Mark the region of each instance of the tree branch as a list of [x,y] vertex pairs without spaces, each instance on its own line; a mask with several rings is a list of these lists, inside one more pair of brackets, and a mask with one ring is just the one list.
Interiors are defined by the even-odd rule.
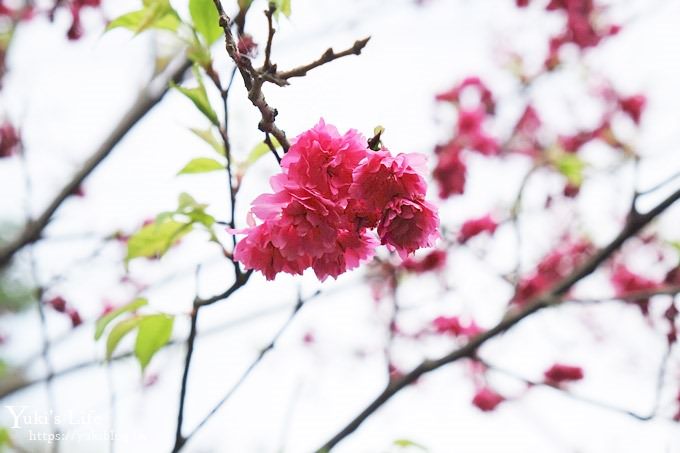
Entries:
[[530,387],[545,387],[557,391],[566,396],[574,400],[593,406],[610,411],[620,413],[634,418],[640,421],[647,421],[653,419],[656,415],[656,403],[650,414],[645,415],[620,407],[611,405],[607,403],[587,397],[576,394],[563,387],[543,381],[537,381],[526,378],[512,371],[499,367],[479,358],[474,359],[492,371],[507,376],[524,383]]
[[215,6],[218,12],[220,19],[220,25],[224,31],[225,39],[225,45],[228,55],[235,63],[243,79],[245,87],[248,91],[248,98],[255,107],[260,111],[261,117],[258,127],[261,131],[273,135],[278,141],[286,152],[290,146],[285,134],[275,123],[275,119],[278,113],[276,109],[272,108],[267,102],[262,91],[262,87],[264,80],[259,72],[253,67],[250,59],[246,56],[239,53],[235,39],[230,28],[230,19],[226,14],[221,4],[220,0],[213,0]]
[[[82,183],[92,172],[111,152],[115,147],[126,135],[154,106],[160,102],[168,90],[167,83],[160,92],[151,94],[149,92],[150,83],[145,90],[141,92],[138,99],[92,156],[84,162],[82,166],[71,179],[58,193],[45,209],[34,221],[27,223],[19,235],[7,244],[0,248],[0,268],[6,266],[17,252],[27,245],[38,241],[55,213],[67,198],[71,196]],[[170,80],[179,83],[183,77],[184,73],[192,66],[188,60],[181,64],[170,76]]]
[[193,303],[193,308],[190,317],[190,331],[187,340],[187,350],[182,375],[177,423],[175,435],[175,441],[173,449],[173,453],[179,451],[189,438],[182,435],[182,430],[186,395],[188,382],[188,378],[197,332],[197,325],[199,310],[203,307],[227,298],[246,284],[252,274],[252,270],[242,275],[237,264],[234,269],[236,277],[235,282],[226,291],[222,293],[207,299],[202,299],[197,295]]
[[297,314],[307,301],[319,295],[321,291],[317,290],[315,293],[305,300],[299,295],[296,303],[290,315],[284,323],[275,334],[267,345],[259,353],[253,361],[246,369],[236,382],[227,392],[215,405],[189,434],[185,437],[180,445],[176,444],[173,453],[180,451],[184,444],[202,428],[212,416],[216,414],[218,411],[246,380],[251,373],[269,352],[273,350],[278,340],[287,329]]
[[313,62],[287,71],[277,72],[275,78],[285,81],[291,78],[304,76],[311,70],[340,58],[352,55],[360,55],[362,51],[370,39],[370,36],[363,39],[358,40],[348,49],[336,53],[332,48],[328,48],[321,56],[320,58]]
[[390,381],[381,394],[376,398],[359,414],[334,436],[321,447],[317,452],[327,452],[358,428],[363,422],[401,390],[414,382],[423,375],[460,359],[474,356],[479,347],[489,340],[510,329],[524,319],[543,308],[559,304],[562,297],[573,285],[593,272],[605,261],[628,239],[635,235],[650,222],[680,198],[680,188],[648,212],[637,216],[631,216],[622,230],[608,245],[601,249],[585,263],[556,285],[547,293],[529,302],[521,309],[507,316],[492,328],[474,337],[465,345],[435,360],[425,360],[413,370],[399,379]]

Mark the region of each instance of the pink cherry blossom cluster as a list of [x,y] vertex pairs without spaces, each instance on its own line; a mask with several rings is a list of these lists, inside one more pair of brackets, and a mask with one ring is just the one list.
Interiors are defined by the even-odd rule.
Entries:
[[[592,88],[593,95],[601,101],[602,112],[599,120],[593,127],[580,129],[570,134],[556,134],[547,127],[538,111],[529,100],[507,138],[502,143],[489,133],[487,127],[489,120],[493,120],[497,102],[489,88],[477,77],[468,77],[449,90],[436,96],[437,101],[449,103],[457,110],[457,117],[451,138],[435,148],[437,163],[432,175],[439,185],[441,199],[464,193],[467,175],[466,157],[471,151],[486,156],[505,156],[516,154],[531,158],[537,166],[549,167],[561,173],[559,156],[552,158],[544,152],[549,149],[557,150],[561,153],[575,154],[591,142],[598,141],[617,151],[629,152],[631,147],[617,136],[617,122],[628,121],[637,127],[641,123],[647,103],[646,97],[642,94],[623,95],[606,82],[600,82]],[[565,197],[573,198],[579,194],[581,184],[565,177],[565,185],[562,192]],[[520,79],[532,80],[529,76],[520,75]]]
[[66,300],[61,296],[55,296],[44,303],[51,307],[59,313],[62,313],[68,316],[71,323],[73,327],[79,326],[83,322],[78,310],[68,304]]
[[252,220],[250,228],[240,231],[246,235],[234,249],[234,258],[247,268],[259,270],[271,281],[278,273],[301,274],[305,269],[312,268],[320,280],[340,275],[373,255],[378,241],[369,230],[376,228],[380,243],[397,252],[404,259],[419,248],[432,246],[437,238],[439,221],[436,208],[425,199],[426,183],[420,173],[424,167],[424,156],[417,154],[401,154],[394,156],[387,150],[371,151],[365,138],[353,129],[342,135],[335,128],[321,120],[315,127],[297,137],[281,162],[282,172],[270,179],[274,193],[260,195],[252,204],[252,214],[263,222],[258,225]]
[[25,2],[21,7],[12,8],[6,5],[4,0],[0,0],[0,17],[5,16],[16,22],[27,21],[38,15],[45,13],[52,22],[58,9],[68,9],[71,16],[71,24],[66,35],[69,40],[77,40],[81,38],[84,33],[81,20],[81,12],[83,8],[101,8],[101,0],[70,0],[66,1],[60,0],[54,1],[53,5],[47,8],[39,8],[35,6],[34,2]]
[[[490,412],[495,410],[500,404],[509,399],[515,399],[519,397],[517,396],[510,398],[503,395],[489,385],[485,376],[489,369],[485,364],[478,362],[473,362],[471,365],[472,376],[475,382],[476,391],[472,400],[472,404],[480,410],[484,412]],[[543,373],[544,380],[540,381],[525,380],[527,392],[537,385],[546,385],[559,388],[564,388],[568,383],[582,380],[584,377],[584,372],[581,367],[559,363],[555,363]]]
[[451,335],[457,337],[471,338],[483,332],[483,330],[473,319],[467,322],[461,321],[460,317],[456,316],[437,316],[432,322],[432,326],[436,333]]
[[576,366],[557,363],[544,372],[544,376],[547,383],[551,385],[559,385],[566,382],[582,380],[584,376],[583,368]]
[[[634,293],[657,289],[662,286],[662,282],[657,281],[638,274],[632,271],[624,264],[618,264],[613,267],[611,278],[611,282],[616,292],[616,296],[623,296]],[[650,298],[644,298],[635,301],[635,303],[641,310],[643,314],[648,315]]]
[[520,279],[516,292],[511,302],[515,304],[522,305],[539,296],[550,289],[555,284],[575,270],[579,265],[583,264],[594,248],[591,243],[583,240],[575,241],[564,240],[566,241],[543,257],[536,267],[534,271]]
[[[495,110],[495,100],[491,91],[479,77],[468,77],[449,90],[436,96],[437,101],[450,103],[457,108],[458,116],[453,136],[445,143],[436,147],[435,152],[438,157],[438,162],[433,174],[440,187],[440,197],[444,198],[464,192],[467,169],[463,154],[464,150],[476,152],[486,156],[493,156],[500,153],[500,146],[498,142],[485,128],[485,123],[488,116],[493,114]],[[464,102],[472,98],[468,95],[474,96],[470,102]]]
[[71,26],[69,28],[67,32],[67,38],[70,40],[78,40],[83,36],[84,32],[81,20],[81,10],[86,7],[95,8],[99,8],[101,5],[101,0],[73,0],[69,3],[69,7],[72,18]]
[[458,236],[458,241],[461,243],[465,243],[470,239],[483,233],[493,234],[496,230],[498,226],[498,222],[489,214],[483,215],[485,216],[470,219],[464,222],[461,227]]
[[5,158],[10,157],[18,152],[21,141],[17,129],[10,123],[6,121],[0,125],[0,158]]
[[[545,63],[546,69],[552,69],[559,64],[559,51],[562,46],[568,43],[573,43],[581,49],[585,49],[597,46],[604,38],[617,34],[620,30],[620,25],[603,25],[600,16],[604,8],[596,4],[594,0],[551,0],[545,8],[549,11],[562,11],[566,16],[565,26],[562,32],[552,38],[549,43],[549,53]],[[521,8],[529,6],[529,0],[516,0],[516,5]]]

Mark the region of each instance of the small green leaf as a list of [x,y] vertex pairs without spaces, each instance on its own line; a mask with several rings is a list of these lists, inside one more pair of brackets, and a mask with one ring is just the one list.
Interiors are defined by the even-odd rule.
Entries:
[[154,354],[167,343],[171,336],[174,318],[165,314],[159,314],[146,316],[141,320],[135,344],[134,352],[141,366],[143,371],[149,363]]
[[213,216],[204,212],[208,205],[199,203],[187,193],[180,193],[177,213],[188,216],[191,221],[194,222],[200,223],[209,228],[216,222]]
[[578,187],[582,184],[584,177],[583,172],[586,166],[585,162],[576,154],[566,153],[561,153],[555,157],[554,162],[558,171],[566,177],[570,184]]
[[219,24],[219,16],[216,8],[212,0],[189,0],[189,9],[195,30],[204,38],[207,45],[210,46],[224,33]]
[[680,252],[680,241],[673,241],[669,244],[676,249],[679,254]]
[[126,261],[139,257],[160,257],[178,240],[189,232],[192,228],[191,224],[180,222],[170,219],[160,222],[155,222],[144,227],[128,239],[128,247]]
[[245,10],[247,11],[250,7],[253,1],[254,0],[238,0],[238,5],[241,10]]
[[0,451],[4,451],[4,447],[12,447],[12,442],[10,434],[9,429],[5,427],[0,427]]
[[393,442],[394,445],[401,448],[408,448],[412,447],[424,452],[428,452],[429,450],[424,446],[423,445],[407,439],[398,439]]
[[[255,163],[262,157],[270,152],[271,152],[270,148],[265,142],[261,142],[252,149],[245,160],[237,164],[242,173],[248,168]],[[273,144],[275,149],[281,148],[278,142],[275,138],[271,137],[272,144]]]
[[143,318],[140,316],[135,316],[121,321],[113,327],[107,338],[106,351],[106,356],[107,360],[110,360],[118,345],[123,338],[136,327],[137,327]]
[[191,100],[194,104],[214,125],[219,127],[219,122],[216,114],[210,104],[200,71],[194,65],[194,73],[195,77],[198,82],[198,87],[192,88],[187,88],[179,86],[171,82],[171,86],[175,88]]
[[124,313],[134,311],[148,304],[148,300],[143,298],[138,298],[129,303],[118,308],[114,310],[103,316],[96,321],[95,330],[95,340],[99,340],[103,333],[107,325],[117,317]]
[[196,135],[207,143],[220,155],[225,156],[226,154],[223,144],[217,139],[214,134],[212,129],[205,129],[207,130],[191,128],[191,131]]
[[212,61],[210,51],[199,41],[197,37],[194,37],[194,39],[187,49],[187,57],[194,63],[204,68],[210,66]]
[[190,160],[177,174],[192,174],[209,172],[219,170],[223,170],[225,167],[225,165],[211,158],[201,157]]
[[274,2],[276,6],[275,15],[278,20],[278,13],[283,13],[288,19],[290,16],[292,11],[291,8],[291,0],[274,0]]
[[116,28],[125,28],[131,30],[137,34],[147,29],[163,29],[176,32],[181,22],[180,18],[167,0],[155,0],[153,1],[145,2],[145,6],[143,9],[127,13],[112,20],[106,27],[106,31]]

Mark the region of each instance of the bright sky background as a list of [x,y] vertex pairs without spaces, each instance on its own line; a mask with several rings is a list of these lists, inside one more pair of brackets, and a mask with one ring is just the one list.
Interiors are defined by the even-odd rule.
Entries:
[[[422,7],[405,0],[294,0],[292,21],[281,20],[272,55],[281,69],[316,59],[327,47],[348,48],[358,37],[373,36],[364,53],[323,67],[283,89],[267,86],[266,97],[280,112],[278,123],[291,137],[323,118],[343,131],[353,127],[369,135],[377,124],[386,127],[385,143],[394,152],[430,152],[445,136],[450,112],[434,104],[433,95],[471,73],[483,76],[499,96],[511,96],[516,86],[496,67],[499,55],[514,48],[541,57],[546,38],[560,27],[537,7],[518,15],[511,0],[429,0]],[[389,307],[374,304],[358,270],[321,286],[312,275],[266,282],[258,275],[232,299],[202,310],[198,332],[255,314],[269,313],[198,340],[190,377],[186,425],[192,428],[228,389],[289,315],[299,286],[306,295],[323,286],[325,294],[304,308],[274,350],[235,395],[187,446],[189,452],[308,452],[322,444],[380,392],[386,380],[383,353]],[[148,33],[133,39],[125,30],[101,35],[102,23],[97,13],[85,12],[86,38],[74,44],[63,39],[69,18],[61,13],[52,26],[40,19],[20,30],[9,58],[10,71],[0,94],[1,105],[22,128],[33,186],[31,205],[36,213],[108,133],[150,77],[153,49],[173,47],[167,37]],[[663,420],[644,422],[581,403],[548,389],[536,389],[486,415],[469,404],[474,392],[465,363],[435,371],[397,396],[336,449],[339,453],[388,452],[394,439],[407,438],[427,446],[431,452],[680,452],[679,426]],[[145,219],[174,206],[179,192],[188,191],[218,218],[227,218],[225,175],[173,176],[192,157],[210,156],[210,149],[187,130],[207,124],[186,99],[173,92],[132,131],[83,186],[87,196],[68,200],[48,229],[49,236],[106,235],[117,229],[132,231]],[[541,313],[483,348],[484,358],[534,379],[555,360],[583,365],[587,379],[572,388],[580,395],[643,413],[649,412],[665,338],[648,327],[633,307],[607,303],[599,306],[560,308]],[[623,33],[587,56],[589,65],[610,77],[623,93],[646,92],[650,103],[642,133],[632,138],[645,158],[639,177],[640,188],[649,187],[680,168],[680,89],[680,32],[680,1],[615,0],[612,16],[625,23]],[[493,278],[493,270],[513,267],[513,232],[501,228],[485,265],[464,250],[452,253],[446,280],[457,284],[455,293],[442,294],[434,276],[409,279],[400,291],[406,329],[416,329],[439,314],[467,313],[487,327],[496,322],[509,296],[508,288]],[[155,357],[148,372],[159,375],[156,385],[142,388],[138,364],[131,360],[114,365],[116,451],[169,451],[174,435],[183,347],[172,347]],[[87,238],[37,246],[39,273],[44,280],[69,270],[70,279],[57,287],[90,320],[101,311],[103,299],[122,304],[130,294],[119,286],[121,250],[112,246],[82,266],[72,264],[89,256],[99,242]],[[203,296],[223,291],[232,275],[228,265],[216,263],[218,253],[199,236],[188,238],[159,263],[132,262],[131,274],[149,285],[170,274],[170,282],[146,292],[155,308],[175,313],[186,312],[194,297],[194,264],[204,262],[198,287]],[[616,158],[595,148],[588,154],[594,174],[579,204],[584,229],[600,246],[615,234],[631,194],[632,170],[603,174]],[[485,162],[473,159],[468,196],[440,204],[445,223],[455,226],[468,217],[509,207],[528,163],[521,159]],[[574,68],[549,85],[535,87],[536,105],[561,132],[595,121],[595,111],[580,85],[586,74]],[[109,390],[104,366],[55,381],[58,411],[108,416]],[[527,196],[522,257],[527,267],[553,245],[564,217],[546,218],[540,193],[560,186],[545,177],[529,188],[539,196]],[[235,154],[242,157],[262,138],[256,129],[258,119],[238,76],[231,97],[231,128]],[[0,326],[13,339],[2,355],[18,362],[40,349],[36,315],[32,311]],[[17,160],[0,163],[1,217],[20,220],[24,214],[22,170]],[[55,347],[54,359],[59,367],[102,355],[102,344],[94,344],[89,326]],[[243,225],[250,200],[267,189],[266,181],[277,169],[268,155],[247,173],[239,196],[238,221]],[[441,339],[420,344],[397,344],[398,360],[405,368],[417,364],[423,353],[434,357],[452,348]],[[44,388],[37,385],[2,402],[44,410]],[[106,441],[62,443],[64,452],[106,451]],[[524,393],[516,381],[491,374],[493,385],[509,396]],[[677,240],[680,211],[676,208],[660,224],[661,231]],[[501,111],[496,133],[506,133],[522,104]],[[261,43],[265,23],[255,5],[247,26]],[[107,2],[105,12],[111,17],[137,7],[134,1]],[[51,335],[59,337],[69,329],[68,320],[50,312]],[[584,289],[607,296],[611,290],[597,277]],[[189,325],[180,316],[174,334],[184,339]],[[229,69],[226,53],[216,52],[221,73]],[[647,257],[641,255],[635,265],[657,273]],[[305,332],[313,332],[317,341],[309,347],[301,342]],[[666,193],[662,191],[641,204],[648,207]],[[108,430],[107,423],[82,429],[97,432]],[[0,409],[0,424],[9,424],[8,412]],[[675,365],[668,374],[678,382],[680,369]]]

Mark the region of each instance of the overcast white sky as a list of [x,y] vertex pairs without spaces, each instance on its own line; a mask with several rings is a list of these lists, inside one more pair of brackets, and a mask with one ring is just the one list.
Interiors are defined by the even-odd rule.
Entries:
[[[450,113],[434,104],[432,96],[470,73],[484,76],[500,96],[512,96],[514,87],[509,77],[497,69],[498,54],[514,48],[540,56],[545,38],[560,26],[536,7],[518,15],[511,0],[431,0],[421,7],[407,0],[293,0],[293,18],[281,21],[273,52],[280,69],[314,59],[330,45],[340,49],[367,35],[373,36],[364,53],[324,67],[282,89],[268,86],[267,97],[280,112],[278,124],[292,137],[323,118],[343,130],[352,127],[369,134],[378,123],[386,128],[385,142],[393,152],[430,152],[445,135]],[[258,275],[233,298],[202,311],[199,331],[272,308],[272,313],[197,341],[189,388],[186,427],[195,425],[238,377],[287,317],[299,285],[306,295],[321,287],[330,292],[304,308],[274,350],[230,401],[186,447],[190,452],[309,452],[323,443],[380,392],[386,380],[383,353],[388,307],[374,305],[359,270],[322,286],[310,275],[267,282]],[[88,37],[75,44],[63,39],[68,19],[63,13],[52,26],[40,19],[20,30],[9,59],[10,71],[0,95],[3,110],[22,127],[33,185],[32,205],[36,213],[117,122],[150,76],[153,49],[168,39],[149,33],[132,39],[124,30],[101,35],[101,19],[93,12],[85,15]],[[486,415],[470,406],[473,390],[466,364],[458,364],[433,373],[397,396],[336,449],[339,453],[389,452],[392,441],[405,437],[427,446],[431,452],[680,452],[680,431],[676,424],[662,420],[643,422],[575,401],[549,389],[536,389]],[[187,130],[207,125],[187,100],[173,92],[137,126],[84,184],[86,197],[68,200],[47,231],[52,236],[134,229],[142,220],[174,206],[178,192],[188,191],[218,218],[226,218],[226,188],[223,174],[174,177],[190,158],[210,155],[210,149]],[[643,413],[650,411],[664,339],[630,307],[605,304],[587,307],[565,307],[541,313],[483,348],[484,357],[534,379],[555,360],[583,365],[587,379],[573,387],[578,394]],[[641,133],[632,138],[644,157],[639,185],[647,188],[680,168],[680,91],[676,82],[680,79],[680,1],[613,1],[612,15],[627,24],[622,33],[586,58],[592,68],[611,77],[621,92],[646,92],[650,102]],[[488,270],[512,267],[513,232],[501,228],[485,266],[463,250],[452,253],[447,278],[458,290],[443,295],[434,276],[409,279],[399,293],[406,310],[403,327],[416,329],[434,316],[461,312],[474,315],[484,327],[496,322],[510,294]],[[177,346],[159,354],[149,368],[159,382],[143,389],[137,363],[130,361],[114,365],[116,451],[168,451],[173,441],[183,348]],[[89,319],[99,313],[104,299],[121,304],[130,293],[119,286],[121,250],[111,248],[81,267],[71,265],[97,247],[97,240],[76,240],[37,247],[40,276],[45,279],[70,269],[70,278],[57,288]],[[187,239],[160,263],[132,262],[131,274],[147,284],[180,271],[171,283],[147,291],[153,307],[175,313],[186,313],[195,292],[193,266],[206,261],[199,284],[203,296],[222,291],[231,275],[227,264],[215,264],[216,251],[199,236]],[[627,206],[633,172],[602,173],[616,158],[596,149],[589,153],[593,176],[578,207],[584,230],[600,245],[612,237]],[[528,162],[520,160],[484,162],[473,160],[468,196],[441,204],[443,221],[454,226],[467,217],[509,207]],[[550,84],[536,87],[536,104],[560,133],[593,120],[594,114],[581,85],[585,74],[575,68]],[[100,367],[55,382],[58,412],[109,416],[106,368]],[[525,209],[538,213],[525,217],[523,259],[529,264],[552,245],[565,218],[546,218],[540,194],[556,184],[545,178],[530,187]],[[238,78],[230,98],[234,152],[242,157],[258,142],[257,117]],[[40,347],[35,312],[0,324],[12,340],[2,354],[17,363]],[[0,163],[2,218],[20,219],[23,214],[23,181],[18,161]],[[57,367],[102,355],[88,327],[55,348]],[[247,173],[239,198],[238,219],[243,224],[250,200],[267,188],[266,179],[277,170],[273,159],[264,158]],[[408,368],[425,354],[435,356],[452,346],[444,341],[397,345],[398,361]],[[44,389],[37,385],[2,402],[45,410]],[[107,442],[81,440],[62,445],[65,452],[106,451]],[[679,211],[675,208],[659,225],[662,231],[678,240]],[[493,384],[507,395],[522,395],[522,387],[512,380],[493,375]],[[510,102],[500,116],[496,132],[503,133],[521,106]],[[136,8],[135,1],[107,2],[109,16]],[[261,41],[264,21],[255,7],[248,28]],[[57,337],[69,327],[66,319],[50,314],[51,333]],[[107,423],[69,428],[74,432],[101,432],[109,428]],[[585,290],[607,295],[608,287],[596,278]],[[180,316],[174,335],[183,339],[189,325]],[[217,51],[219,70],[228,70],[227,56]],[[311,330],[316,343],[305,347],[301,337]],[[678,382],[680,370],[672,365],[668,376]],[[0,411],[0,424],[10,423],[7,411]],[[643,255],[636,265],[649,266]],[[41,451],[33,441],[26,447]]]

